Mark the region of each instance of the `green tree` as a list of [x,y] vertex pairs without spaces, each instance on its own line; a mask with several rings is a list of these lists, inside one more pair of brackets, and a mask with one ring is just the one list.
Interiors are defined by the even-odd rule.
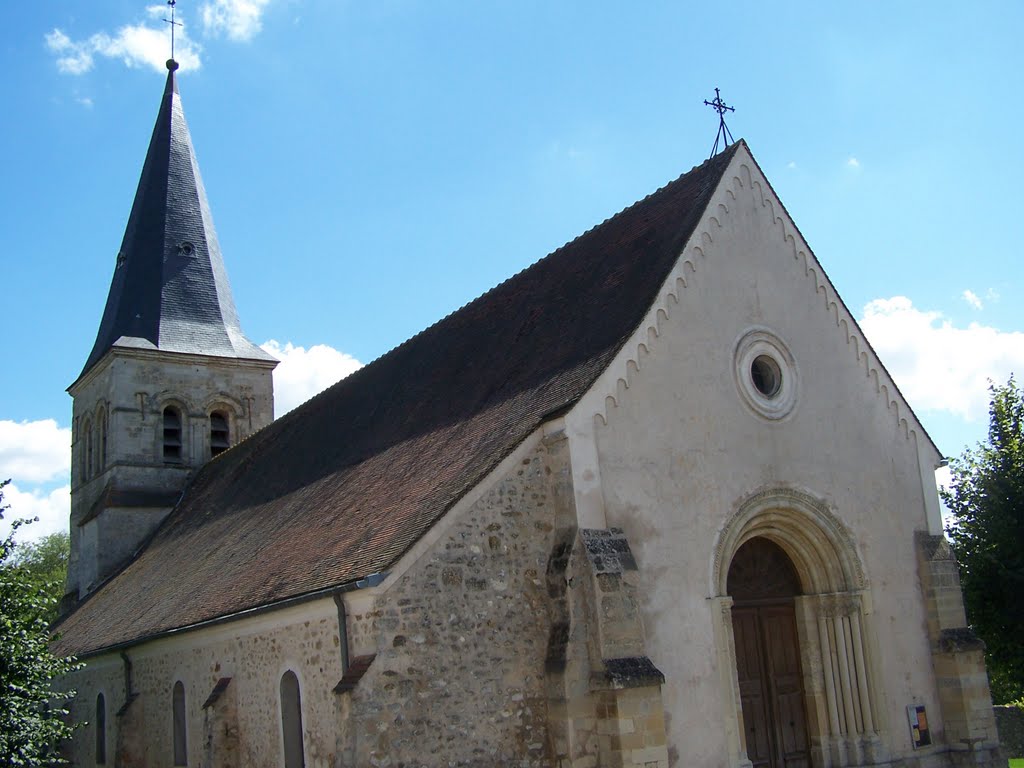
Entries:
[[[55,690],[52,681],[77,667],[71,658],[54,658],[49,647],[49,617],[54,605],[54,598],[32,578],[28,570],[15,564],[13,554],[18,547],[13,538],[19,527],[29,521],[14,521],[11,533],[0,542],[0,766],[35,766],[61,763],[56,754],[57,745],[70,736],[71,728],[66,719],[68,714],[65,703],[74,693]],[[9,481],[0,483],[0,520],[7,508],[3,504],[3,489]]]
[[11,563],[22,570],[35,588],[53,600],[46,617],[51,624],[56,618],[59,603],[64,594],[70,548],[68,532],[56,532],[44,536],[36,540],[17,544],[12,554]]
[[1024,697],[1024,396],[1012,376],[1004,386],[991,385],[990,420],[987,440],[951,462],[951,487],[941,495],[956,518],[948,530],[959,565],[969,623],[986,645],[986,659],[994,701],[1005,703]]

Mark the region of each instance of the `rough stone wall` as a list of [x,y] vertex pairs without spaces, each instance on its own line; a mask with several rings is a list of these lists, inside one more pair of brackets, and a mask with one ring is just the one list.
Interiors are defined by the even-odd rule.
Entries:
[[[554,604],[548,573],[557,541],[575,541],[576,532],[568,480],[565,437],[540,443],[467,510],[453,515],[442,533],[394,584],[347,615],[349,658],[368,651],[377,656],[351,692],[333,692],[345,673],[337,605],[330,597],[128,649],[132,668],[130,691],[126,685],[123,660],[115,653],[95,658],[67,681],[82,692],[71,705],[76,720],[91,720],[90,702],[101,687],[107,693],[109,757],[124,766],[169,764],[172,757],[172,689],[178,679],[185,684],[189,765],[279,766],[282,747],[279,683],[284,670],[293,669],[300,680],[306,766],[553,766],[556,747],[549,732],[549,700],[553,695],[565,715],[564,691],[549,691],[547,670]],[[74,765],[94,765],[90,728],[77,731],[71,750]],[[580,751],[591,759],[562,765],[596,765],[597,727],[592,701],[589,726],[594,737]],[[583,675],[576,682],[584,699],[591,674],[585,648],[588,625],[580,621]],[[202,706],[223,677],[231,680],[211,707]],[[113,714],[133,695],[124,718],[116,724]],[[561,590],[567,591],[564,566]]]
[[[282,740],[279,683],[284,671],[294,670],[300,683],[306,767],[323,768],[336,765],[337,697],[331,690],[343,674],[336,607],[330,598],[290,607],[264,616],[152,642],[126,652],[132,665],[132,692],[136,695],[120,718],[114,715],[127,702],[123,660],[115,653],[88,660],[87,668],[69,677],[68,685],[80,692],[72,703],[72,719],[90,724],[76,731],[70,750],[74,766],[94,766],[94,704],[97,691],[103,690],[107,700],[108,764],[126,767],[168,765],[173,761],[172,689],[178,679],[184,683],[186,700],[188,765],[280,766],[282,759]],[[229,685],[211,708],[202,708],[219,680],[230,677]],[[216,761],[210,761],[208,745],[221,746]]]
[[993,707],[1001,744],[1005,753],[1008,758],[1024,758],[1024,708],[1011,705]]
[[70,720],[78,726],[74,732],[73,740],[65,746],[65,756],[73,766],[94,766],[98,736],[96,705],[98,694],[102,694],[105,701],[105,734],[107,765],[114,765],[114,756],[121,719],[115,714],[126,701],[122,662],[115,653],[92,661],[88,668],[68,676],[66,686],[77,691],[77,695],[69,703]]
[[[637,591],[639,580],[638,568],[627,539],[620,528],[606,529],[582,529],[576,555],[581,573],[577,580],[591,606],[587,634],[592,671],[587,687],[596,705],[596,730],[600,766],[667,768],[668,762],[661,688],[664,678],[647,657]],[[591,729],[582,729],[588,736]]]
[[626,538],[620,529],[580,529],[572,541],[559,537],[548,565],[549,592],[556,621],[552,623],[546,666],[549,697],[550,735],[558,768],[668,768],[668,758],[661,690],[664,678],[647,657],[636,591],[638,580],[637,567]]
[[359,647],[372,632],[377,658],[354,691],[346,695],[345,766],[552,766],[545,665],[551,623],[546,571],[555,539],[557,489],[553,487],[565,458],[564,440],[539,447],[457,519],[438,541],[378,600],[372,616],[354,611],[350,617],[353,647]]

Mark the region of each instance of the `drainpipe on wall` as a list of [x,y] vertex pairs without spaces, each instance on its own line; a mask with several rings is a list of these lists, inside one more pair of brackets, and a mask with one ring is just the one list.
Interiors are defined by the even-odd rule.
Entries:
[[348,670],[349,658],[349,654],[347,632],[347,618],[342,591],[338,591],[333,594],[333,599],[336,605],[338,616],[338,628],[340,644],[341,664],[341,668],[343,673]]

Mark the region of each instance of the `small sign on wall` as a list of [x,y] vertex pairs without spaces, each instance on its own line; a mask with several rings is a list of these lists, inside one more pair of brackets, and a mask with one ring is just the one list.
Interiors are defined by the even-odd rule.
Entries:
[[907,705],[907,711],[912,739],[913,748],[917,749],[931,744],[931,737],[926,713],[926,709],[924,705]]

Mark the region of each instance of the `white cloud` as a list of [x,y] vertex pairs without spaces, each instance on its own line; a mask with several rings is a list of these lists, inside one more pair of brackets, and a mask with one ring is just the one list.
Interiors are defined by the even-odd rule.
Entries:
[[9,479],[25,484],[41,483],[67,477],[70,471],[71,429],[59,427],[54,419],[44,420],[16,422],[9,420],[0,420],[0,480]]
[[6,537],[10,531],[15,520],[39,518],[37,521],[20,528],[16,540],[23,542],[32,540],[55,532],[68,530],[70,515],[70,486],[66,485],[48,492],[41,489],[21,490],[13,481],[3,489],[4,506],[9,505],[9,509],[5,510],[0,525],[0,537]]
[[[937,490],[948,489],[951,485],[951,473],[949,465],[937,468],[934,473]],[[943,501],[940,494],[940,505],[943,522],[943,527],[951,526],[954,521],[954,517],[952,513]]]
[[353,357],[326,345],[315,345],[307,349],[289,342],[283,345],[273,339],[261,345],[264,350],[281,361],[273,373],[275,401],[275,416],[281,416],[341,379],[362,367],[362,363]]
[[860,168],[861,165],[859,160],[856,157],[850,156],[846,162],[846,165],[851,168]]
[[[71,430],[60,427],[51,419],[18,422],[0,419],[0,480],[13,480],[3,489],[4,505],[11,505],[0,522],[0,536],[7,536],[14,520],[39,517],[39,522],[22,528],[17,537],[22,542],[67,528],[70,511],[70,487],[66,484],[70,471]],[[60,480],[64,485],[55,489],[44,487]]]
[[786,168],[789,169],[795,169],[797,168],[797,164],[795,161],[791,161],[787,163]]
[[989,397],[989,382],[1005,382],[1013,372],[1024,373],[1024,332],[1003,332],[993,327],[972,323],[965,327],[956,327],[939,312],[919,310],[907,297],[898,296],[887,299],[876,299],[865,306],[860,325],[902,392],[916,408],[944,411],[969,421],[987,418]]
[[[161,19],[161,27],[152,27],[142,24],[122,26],[113,37],[102,31],[80,41],[74,41],[58,28],[45,35],[46,47],[57,56],[57,67],[60,72],[72,75],[81,75],[93,69],[96,55],[120,60],[128,67],[147,66],[157,71],[165,71],[165,63],[170,53],[169,37]],[[199,69],[201,64],[199,47],[188,38],[185,28],[181,26],[176,33],[175,44],[175,58],[183,70]]]
[[65,74],[80,75],[90,70],[94,64],[91,52],[85,44],[73,43],[67,35],[59,29],[55,29],[51,32],[45,35],[46,46],[51,52],[58,55],[57,62],[58,70]]
[[211,35],[218,36],[222,34],[235,41],[249,41],[262,29],[262,15],[270,0],[213,0],[203,5],[200,12],[205,32]]
[[[123,25],[112,35],[103,30],[81,40],[72,40],[62,29],[56,28],[44,36],[47,49],[56,56],[56,64],[60,72],[72,75],[81,75],[93,69],[97,57],[119,59],[128,67],[149,67],[162,73],[170,53],[170,38],[167,25],[167,5],[155,4],[145,8],[150,20],[143,23]],[[270,0],[207,0],[199,10],[202,33],[215,37],[224,36],[233,41],[249,41],[262,29],[262,17]],[[201,67],[201,46],[189,38],[187,26],[175,26],[174,56],[182,70],[195,70]],[[181,15],[175,17],[181,25]]]
[[963,291],[962,297],[968,305],[977,310],[983,309],[983,301],[974,293],[969,289]]

